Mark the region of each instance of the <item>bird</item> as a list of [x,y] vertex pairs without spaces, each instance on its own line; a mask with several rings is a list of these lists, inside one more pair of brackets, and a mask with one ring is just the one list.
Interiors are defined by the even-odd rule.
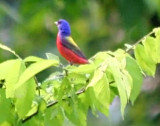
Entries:
[[57,25],[58,29],[58,33],[57,35],[56,42],[57,48],[59,52],[71,65],[74,64],[87,64],[89,63],[87,58],[85,56],[81,50],[78,46],[73,39],[71,35],[71,31],[70,24],[65,19],[61,19],[59,20],[55,22],[53,22]]

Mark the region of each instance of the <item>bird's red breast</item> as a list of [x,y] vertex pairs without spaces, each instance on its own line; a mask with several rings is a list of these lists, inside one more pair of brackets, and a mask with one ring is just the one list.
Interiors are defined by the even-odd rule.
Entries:
[[66,47],[68,46],[64,46],[66,45],[64,44],[66,40],[64,39],[66,38],[62,38],[58,33],[56,42],[58,50],[63,57],[68,61],[71,63],[78,64],[87,64],[88,62],[88,61],[83,55],[80,51],[81,50],[77,50],[79,51],[79,53],[75,53],[77,52],[73,50],[75,49],[71,50],[73,49]]

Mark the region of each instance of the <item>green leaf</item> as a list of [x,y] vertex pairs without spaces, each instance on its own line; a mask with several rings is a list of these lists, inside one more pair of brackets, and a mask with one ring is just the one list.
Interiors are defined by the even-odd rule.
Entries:
[[56,126],[62,126],[63,124],[63,116],[60,111],[61,111],[59,105],[58,107],[58,103],[57,105],[51,107],[45,110],[44,122],[45,126],[48,126],[46,125],[52,126],[54,124]]
[[[24,123],[23,121],[19,121],[19,125],[18,126],[31,126],[32,124],[33,126],[46,126],[44,125],[44,114],[40,112],[36,113],[35,115],[28,119],[28,120],[25,121]],[[45,115],[46,116],[46,115]],[[16,125],[17,126],[17,125]]]
[[12,64],[9,64],[12,66],[8,72],[8,74],[6,78],[6,84],[5,82],[6,88],[6,97],[9,98],[9,97],[12,98],[14,97],[15,87],[18,81],[20,75],[23,71],[22,70],[22,66],[21,68],[22,64],[22,60],[18,59]]
[[72,123],[73,124],[76,126],[86,126],[86,119],[88,111],[88,104],[87,100],[88,101],[85,95],[86,94],[82,94],[78,96],[79,97],[74,100],[73,98],[68,99],[68,100],[62,103],[65,117],[67,117],[67,119],[69,119]]
[[134,51],[136,59],[139,65],[142,69],[142,70],[146,72],[148,76],[149,75],[154,76],[156,68],[156,64],[151,60],[150,55],[147,55],[145,51],[144,46],[143,46],[139,44],[138,44],[135,49],[135,53]]
[[149,58],[152,62],[156,64],[158,61],[158,57],[160,54],[156,53],[158,52],[158,46],[157,48],[158,44],[157,42],[156,44],[156,39],[152,37],[148,36],[141,42],[143,43],[145,52],[148,57],[149,55]]
[[119,49],[114,52],[108,52],[113,55],[113,58],[114,56],[119,63],[119,65],[118,65],[120,69],[124,69],[126,65],[126,58],[125,60],[126,52],[124,50],[120,49]]
[[102,66],[101,64],[101,67],[94,72],[94,75],[91,81],[87,87],[87,91],[90,96],[89,96],[93,105],[100,111],[106,115],[107,116],[108,116],[110,100],[110,94],[109,83],[107,78],[105,72],[107,68],[107,62],[104,62]]
[[105,61],[109,56],[110,58],[110,55],[106,54],[109,52],[99,52],[91,58],[89,59],[96,65],[98,65]]
[[51,60],[55,60],[60,61],[58,56],[55,55],[51,53],[46,53],[47,59]]
[[11,100],[6,98],[5,91],[5,89],[0,89],[0,125],[2,125],[7,126],[3,123],[7,122],[9,124],[13,124],[14,118],[14,110],[11,103]]
[[70,95],[72,95],[70,93],[72,92],[71,88],[71,84],[68,78],[69,77],[64,77],[62,81],[60,86],[58,87],[59,89],[57,93],[56,95],[55,93],[55,97],[57,94],[57,98],[55,98],[61,102],[63,98],[65,98],[69,96]]
[[0,48],[9,52],[16,56],[17,58],[21,58],[20,57],[19,55],[14,52],[16,51],[14,51],[5,45],[4,45],[0,43]]
[[[18,116],[22,119],[26,116],[29,111],[30,111],[33,100],[35,96],[36,88],[36,84],[33,78],[31,78],[28,80],[17,88],[16,87],[15,96],[16,100],[15,105],[16,111],[17,109]],[[24,69],[25,71],[25,66]]]
[[132,105],[138,96],[141,90],[143,78],[141,71],[141,70],[136,62],[131,56],[127,56],[126,59],[126,68],[130,75],[131,75],[133,82],[133,86],[131,92],[130,99],[132,103]]
[[119,65],[116,59],[113,58],[113,59],[109,61],[110,63],[108,70],[109,68],[109,73],[110,71],[113,75],[115,82],[117,86],[120,98],[121,104],[121,109],[122,117],[124,117],[124,110],[126,106],[127,102],[127,94],[126,90],[129,90],[124,86],[127,84],[123,84],[127,82],[123,81],[124,76],[123,75],[120,70]]
[[26,62],[38,62],[44,60],[44,59],[34,56],[29,56],[23,60]]
[[0,80],[3,79],[5,80],[5,83],[4,83],[6,87],[6,96],[7,98],[11,97],[12,98],[14,97],[15,85],[16,85],[19,78],[19,76],[21,73],[21,68],[22,60],[18,59],[16,60],[9,60],[4,62],[0,64]]
[[86,65],[81,65],[78,67],[70,69],[66,69],[70,72],[73,73],[83,74],[92,73],[95,69],[95,65],[93,64],[84,64]]
[[155,28],[154,30],[156,38],[155,38],[157,50],[156,48],[157,53],[156,51],[157,55],[157,60],[159,64],[160,62],[160,28]]
[[119,92],[118,94],[118,89],[116,87],[112,87],[110,83],[110,103],[111,105],[116,96],[118,96]]
[[13,65],[14,64],[16,64],[14,63],[18,61],[16,60],[7,60],[7,61],[0,63],[0,81],[2,79],[6,79],[6,77],[7,77],[9,72]]
[[77,84],[86,84],[86,81],[87,79],[85,75],[76,73],[70,73],[69,75],[68,73],[68,78],[72,84],[76,85]]
[[26,117],[28,117],[32,115],[38,111],[38,105],[35,101],[31,106],[31,108],[30,109],[26,115]]
[[127,97],[129,100],[131,92],[131,91],[133,84],[132,78],[128,72],[129,71],[127,71],[123,69],[122,71],[121,69],[121,75],[124,86],[126,90]]
[[[58,80],[64,77],[64,74],[60,72],[56,71],[58,72],[55,72],[51,74],[50,74],[48,78],[46,78],[44,82],[48,81],[57,80]],[[43,86],[43,85],[42,84],[42,86]]]
[[5,121],[6,122],[0,123],[0,126],[12,126],[9,122]]
[[[63,126],[75,126],[66,116],[63,108],[61,108],[62,114],[64,119]],[[68,109],[68,108],[67,107],[67,109]]]
[[20,86],[35,75],[40,72],[52,66],[57,66],[58,65],[58,61],[54,60],[43,60],[32,64],[22,73],[20,77],[17,86],[16,84],[16,88],[20,87]]

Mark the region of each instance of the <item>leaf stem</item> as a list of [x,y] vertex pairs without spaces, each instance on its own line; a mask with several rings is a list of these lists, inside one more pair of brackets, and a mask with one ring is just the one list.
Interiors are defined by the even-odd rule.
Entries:
[[[85,88],[83,88],[79,90],[74,94],[79,95],[85,92]],[[58,103],[57,99],[56,101],[54,101],[48,104],[47,107],[48,108]],[[71,96],[67,96],[69,97],[61,99],[64,101],[68,99],[67,98],[72,98],[71,97]]]
[[7,46],[1,43],[0,44],[0,48],[7,51],[11,53],[19,59],[22,59],[16,52]]
[[38,92],[38,96],[40,96],[40,88],[42,87],[40,87],[37,79],[35,75],[34,78],[35,82],[37,86],[36,90],[37,88]]

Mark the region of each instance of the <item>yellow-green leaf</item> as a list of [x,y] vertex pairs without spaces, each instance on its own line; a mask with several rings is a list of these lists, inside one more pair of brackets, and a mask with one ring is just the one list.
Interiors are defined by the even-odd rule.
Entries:
[[114,59],[110,61],[110,63],[109,68],[112,73],[116,84],[118,89],[120,99],[121,103],[121,109],[122,117],[124,117],[124,110],[126,106],[127,102],[127,98],[128,100],[127,95],[126,89],[127,91],[128,89],[127,90],[125,86],[124,82],[125,83],[122,78],[124,78],[122,76],[122,72],[121,74],[120,69],[116,59]]
[[58,61],[54,60],[43,60],[32,64],[27,68],[26,69],[21,75],[19,79],[18,84],[17,83],[16,88],[20,86],[35,75],[40,72],[52,66],[56,66],[60,63]]
[[152,61],[150,56],[146,54],[145,50],[143,45],[138,44],[135,49],[135,56],[137,61],[139,65],[142,69],[144,71],[145,71],[147,75],[149,75],[154,76],[156,68],[156,64]]
[[130,75],[131,75],[133,82],[133,84],[131,92],[130,99],[132,103],[133,104],[139,94],[141,90],[143,77],[141,71],[141,70],[136,62],[131,56],[127,56],[126,59],[126,68]]
[[106,76],[105,72],[107,68],[108,65],[107,62],[104,62],[103,65],[100,66],[94,73],[94,75],[91,81],[87,87],[88,94],[90,95],[91,101],[94,107],[95,105],[96,107],[96,108],[107,116],[108,116],[110,100],[110,95],[109,82]]

